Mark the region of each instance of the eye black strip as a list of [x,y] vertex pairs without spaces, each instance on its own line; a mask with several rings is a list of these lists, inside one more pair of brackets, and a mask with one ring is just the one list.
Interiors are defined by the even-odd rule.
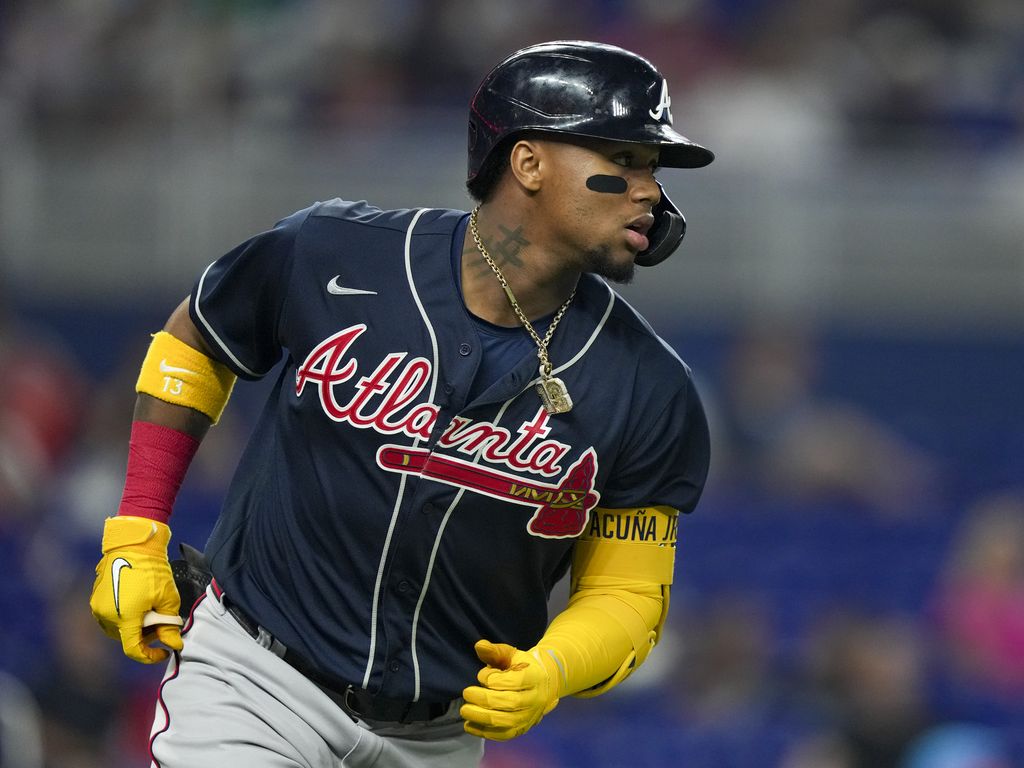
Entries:
[[586,187],[594,192],[613,194],[623,194],[628,188],[628,183],[623,177],[601,174],[597,174],[590,177],[586,180]]

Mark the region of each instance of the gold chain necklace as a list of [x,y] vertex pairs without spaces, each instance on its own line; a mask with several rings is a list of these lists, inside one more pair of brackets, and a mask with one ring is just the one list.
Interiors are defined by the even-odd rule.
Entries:
[[479,205],[470,214],[469,228],[477,249],[495,274],[505,293],[514,312],[537,346],[539,365],[540,382],[535,387],[546,411],[550,414],[566,413],[574,406],[563,380],[551,375],[553,368],[548,355],[548,345],[559,322],[567,310],[575,295],[575,288],[556,313],[543,339],[537,333],[518,303],[505,277],[486,249],[479,235],[477,224]]

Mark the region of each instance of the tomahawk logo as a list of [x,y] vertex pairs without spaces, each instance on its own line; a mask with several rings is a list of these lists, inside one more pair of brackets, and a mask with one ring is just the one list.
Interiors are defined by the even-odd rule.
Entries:
[[597,471],[597,458],[593,448],[589,448],[566,472],[557,486],[535,482],[453,457],[441,455],[422,449],[396,445],[383,445],[377,453],[377,464],[387,470],[417,475],[499,499],[536,508],[526,527],[532,535],[544,538],[566,538],[579,536],[585,528],[590,510],[597,505],[601,495],[593,488]]
[[667,80],[662,78],[660,96],[659,101],[655,108],[649,111],[649,115],[655,120],[661,121],[663,114],[667,115],[668,121],[672,122],[671,105],[671,99],[669,95]]

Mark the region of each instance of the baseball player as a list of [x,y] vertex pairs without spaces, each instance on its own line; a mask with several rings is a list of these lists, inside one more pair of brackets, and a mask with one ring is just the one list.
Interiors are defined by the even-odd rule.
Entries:
[[[381,210],[365,202],[327,201],[293,214],[211,263],[153,341],[141,368],[124,492],[117,515],[106,520],[90,607],[102,627],[134,659],[151,664],[169,657],[150,741],[153,765],[168,768],[240,766],[476,766],[486,739],[507,740],[526,732],[568,695],[595,696],[618,684],[643,662],[658,639],[669,605],[678,515],[693,510],[704,486],[709,454],[707,423],[689,369],[605,280],[628,281],[636,264],[652,266],[670,255],[684,237],[685,221],[655,178],[657,167],[696,168],[712,162],[713,153],[675,132],[667,81],[647,60],[620,48],[588,42],[553,42],[516,51],[487,75],[470,103],[468,188],[475,210]],[[196,448],[224,408],[236,378],[257,379],[284,363],[232,481],[203,560],[192,558],[201,592],[182,606],[167,558],[171,505]],[[571,595],[567,607],[548,623],[548,594],[571,568]]]

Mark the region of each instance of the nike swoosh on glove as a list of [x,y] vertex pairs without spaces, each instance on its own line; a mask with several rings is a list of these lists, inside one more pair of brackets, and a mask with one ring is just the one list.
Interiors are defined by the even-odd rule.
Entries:
[[496,644],[481,639],[474,646],[477,656],[486,666],[478,672],[477,679],[481,685],[468,687],[462,692],[466,703],[460,709],[466,732],[490,740],[505,741],[524,734],[556,706],[559,700],[559,681],[562,676],[558,661],[552,652],[536,647],[524,652],[508,644]]
[[[103,630],[108,636],[121,642],[125,656],[146,664],[160,662],[169,656],[168,650],[150,645],[156,641],[173,650],[181,650],[183,645],[178,624],[180,601],[166,553],[171,531],[167,525],[148,518],[125,516],[107,518],[104,528],[102,548],[103,556],[96,568],[96,575],[90,600],[90,609]],[[151,611],[160,614],[170,622],[144,628],[144,619]]]

